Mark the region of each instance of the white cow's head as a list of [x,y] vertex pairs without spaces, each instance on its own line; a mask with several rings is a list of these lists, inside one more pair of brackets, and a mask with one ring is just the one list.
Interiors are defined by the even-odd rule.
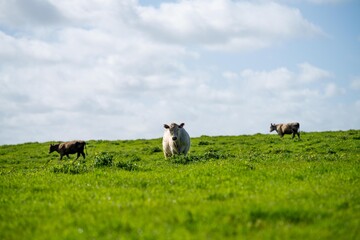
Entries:
[[166,124],[164,124],[164,128],[168,130],[173,141],[176,141],[178,138],[180,129],[186,124],[182,123],[179,125],[178,125],[175,123],[171,123],[170,126]]

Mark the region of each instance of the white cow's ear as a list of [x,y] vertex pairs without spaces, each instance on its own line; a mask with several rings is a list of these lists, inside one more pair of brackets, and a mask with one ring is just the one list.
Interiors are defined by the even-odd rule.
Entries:
[[167,129],[171,128],[166,124],[164,124],[164,128]]
[[178,126],[181,128],[186,124],[184,123],[182,123]]

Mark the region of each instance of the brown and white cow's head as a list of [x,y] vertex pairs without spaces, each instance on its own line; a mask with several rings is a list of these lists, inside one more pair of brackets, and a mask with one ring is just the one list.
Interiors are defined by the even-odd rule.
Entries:
[[270,127],[270,132],[274,131],[275,129],[276,131],[276,124],[271,124]]
[[180,129],[186,124],[182,123],[179,125],[175,123],[171,123],[170,126],[166,124],[164,124],[164,128],[168,130],[173,141],[176,141],[178,138]]

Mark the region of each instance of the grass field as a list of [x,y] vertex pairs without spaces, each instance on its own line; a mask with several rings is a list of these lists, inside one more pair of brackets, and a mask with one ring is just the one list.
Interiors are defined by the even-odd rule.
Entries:
[[276,135],[254,135],[210,137],[204,136],[192,139],[190,153],[187,157],[181,156],[165,160],[161,148],[161,139],[124,141],[88,141],[86,161],[81,160],[71,164],[76,155],[59,162],[57,153],[48,154],[49,143],[30,143],[0,146],[0,239],[328,239],[360,239],[360,130],[332,132],[301,133],[302,140],[292,139],[288,135],[281,139]]

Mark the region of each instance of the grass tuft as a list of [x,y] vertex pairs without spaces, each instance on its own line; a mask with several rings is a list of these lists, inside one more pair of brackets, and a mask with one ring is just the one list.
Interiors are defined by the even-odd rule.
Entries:
[[112,166],[113,162],[113,160],[114,156],[107,152],[103,152],[96,154],[94,160],[94,167],[99,167]]

